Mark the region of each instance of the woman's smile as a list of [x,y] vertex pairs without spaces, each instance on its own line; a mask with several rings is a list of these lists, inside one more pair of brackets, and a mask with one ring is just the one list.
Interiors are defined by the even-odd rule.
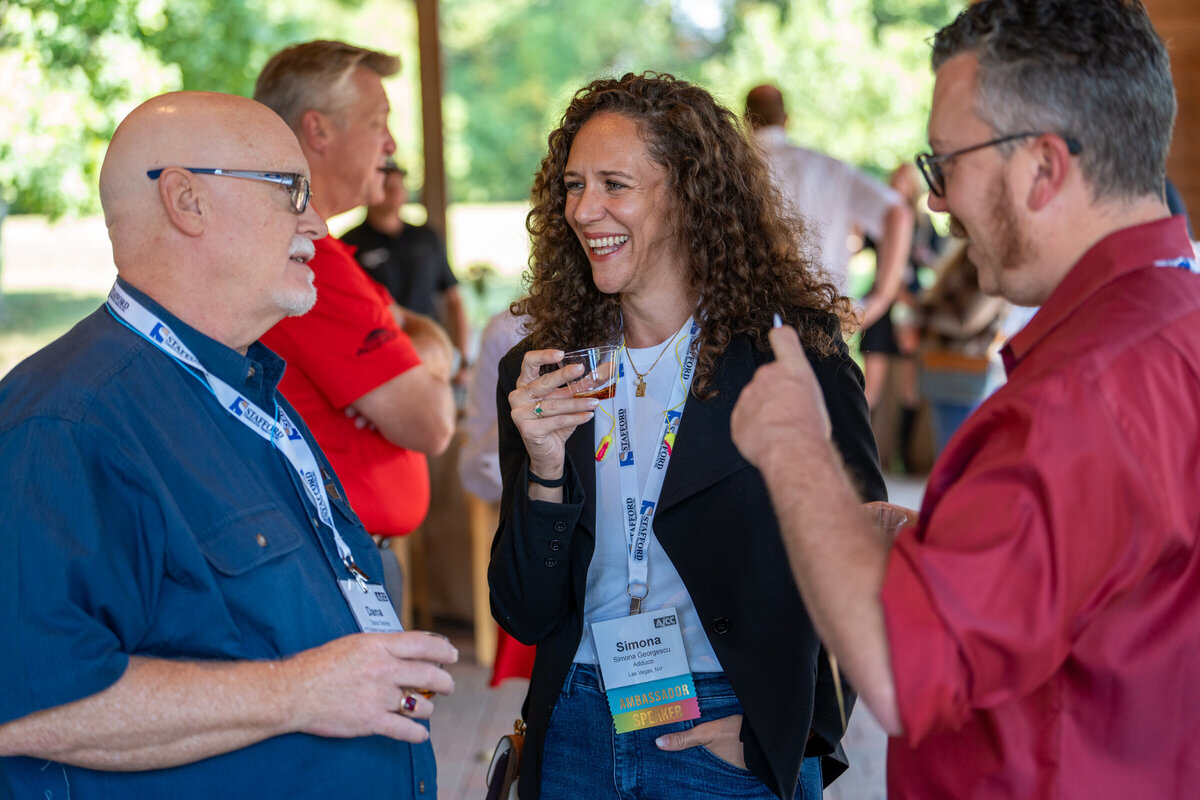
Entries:
[[593,257],[601,257],[609,255],[618,251],[629,239],[629,235],[586,236],[585,241]]

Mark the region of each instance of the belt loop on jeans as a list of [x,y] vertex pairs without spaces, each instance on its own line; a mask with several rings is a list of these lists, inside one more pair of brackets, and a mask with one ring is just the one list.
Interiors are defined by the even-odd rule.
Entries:
[[577,663],[573,662],[569,667],[564,680],[561,691],[564,696],[571,696],[572,692],[572,685],[578,665]]

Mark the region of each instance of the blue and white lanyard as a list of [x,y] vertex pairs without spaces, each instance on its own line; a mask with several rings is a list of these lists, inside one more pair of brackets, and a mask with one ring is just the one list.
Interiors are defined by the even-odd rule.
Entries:
[[694,374],[696,356],[692,344],[699,330],[699,325],[689,318],[689,335],[676,346],[677,360],[679,347],[686,347],[686,355],[680,364],[680,373],[666,408],[654,458],[640,494],[637,485],[637,470],[634,460],[630,414],[634,401],[632,381],[624,381],[625,401],[616,408],[619,436],[618,470],[623,501],[623,514],[627,536],[627,557],[629,578],[627,590],[630,597],[630,615],[640,613],[642,600],[648,595],[648,538],[652,529],[652,518],[658,502],[673,446]]
[[160,350],[188,369],[189,373],[206,385],[224,409],[280,452],[296,472],[308,498],[313,505],[321,522],[332,532],[338,555],[358,584],[365,592],[367,577],[355,563],[352,552],[341,536],[334,521],[327,492],[321,478],[318,462],[311,448],[283,409],[276,403],[274,415],[267,413],[207,369],[159,318],[115,283],[109,293],[107,307],[113,315]]

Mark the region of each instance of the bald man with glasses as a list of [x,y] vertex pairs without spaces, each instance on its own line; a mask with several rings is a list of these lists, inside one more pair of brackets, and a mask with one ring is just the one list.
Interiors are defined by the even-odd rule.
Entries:
[[15,368],[0,384],[0,475],[10,490],[0,509],[0,683],[0,797],[328,797],[348,788],[371,798],[414,798],[437,789],[412,766],[431,757],[426,721],[434,707],[418,690],[449,694],[454,681],[439,665],[457,660],[456,650],[436,634],[401,632],[380,579],[380,554],[344,499],[339,481],[299,415],[276,390],[285,364],[257,339],[283,317],[305,313],[316,300],[308,261],[327,227],[309,204],[308,165],[292,132],[272,111],[244,97],[173,92],[135,108],[116,131],[101,170],[100,191],[118,276],[107,303],[62,337]]
[[1182,217],[1171,216],[1163,197],[1164,173],[1176,106],[1166,49],[1137,0],[984,0],[964,10],[933,42],[935,84],[928,133],[932,152],[917,158],[931,190],[930,209],[948,213],[986,292],[1040,310],[1002,350],[1008,381],[964,422],[933,468],[922,507],[892,541],[863,512],[829,441],[829,420],[794,331],[772,331],[776,362],[762,368],[740,397],[732,417],[733,439],[767,481],[799,588],[820,636],[866,704],[889,733],[888,798],[927,798],[1191,798],[1200,784],[1200,742],[1197,738],[1200,594],[1200,270]]

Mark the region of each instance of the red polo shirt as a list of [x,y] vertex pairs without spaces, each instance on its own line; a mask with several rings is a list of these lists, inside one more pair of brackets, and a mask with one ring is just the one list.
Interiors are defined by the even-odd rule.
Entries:
[[1086,253],[1004,354],[1010,381],[969,418],[949,444],[930,477],[919,523],[898,536],[881,593],[904,735],[889,743],[888,798],[1019,798],[1183,798],[1200,792],[1200,346],[1200,275],[1174,262],[1194,256],[1181,217],[1114,232]]
[[353,250],[331,236],[315,241],[316,255],[309,265],[315,273],[318,302],[306,316],[285,318],[260,339],[288,362],[279,389],[302,415],[344,485],[348,499],[369,533],[398,536],[411,531],[423,521],[429,507],[429,474],[425,455],[393,445],[373,429],[356,427],[354,420],[346,415],[346,408],[365,394],[421,362],[407,335],[399,328],[389,309],[390,298],[385,288],[368,277],[352,258]]

